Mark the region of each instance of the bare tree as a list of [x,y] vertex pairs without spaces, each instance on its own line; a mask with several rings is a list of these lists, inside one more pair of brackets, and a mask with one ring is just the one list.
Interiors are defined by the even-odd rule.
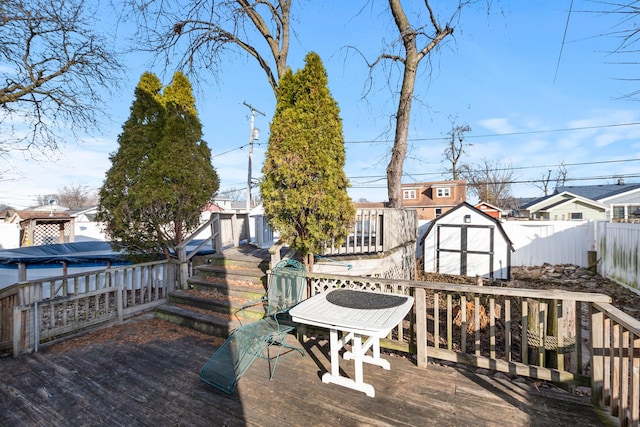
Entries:
[[97,195],[94,191],[93,194],[88,187],[83,185],[72,185],[70,186],[64,186],[62,190],[58,190],[57,199],[59,204],[68,208],[74,209],[75,208],[86,208],[96,206],[98,201]]
[[399,34],[398,40],[389,47],[398,53],[383,52],[370,66],[371,70],[382,61],[392,61],[400,66],[403,74],[395,120],[396,125],[393,145],[389,163],[386,169],[389,206],[397,208],[402,206],[402,200],[401,181],[403,173],[403,166],[407,151],[407,142],[411,111],[418,68],[421,62],[426,58],[449,36],[453,34],[454,29],[452,25],[453,20],[457,18],[464,5],[471,2],[460,0],[448,20],[440,20],[432,8],[429,0],[424,0],[424,4],[428,17],[428,22],[420,22],[421,14],[411,14],[416,23],[411,22],[404,11],[401,0],[389,0],[389,7]]
[[[620,19],[616,25],[610,31],[599,35],[617,39],[617,43],[608,56],[608,61],[614,64],[629,65],[636,66],[640,65],[640,60],[638,60],[638,43],[640,43],[640,27],[638,24],[638,17],[640,17],[640,2],[636,0],[624,2],[596,2],[598,9],[588,11],[599,14],[607,14],[618,15]],[[622,98],[626,98],[632,100],[637,100],[640,96],[640,89],[637,89],[623,95]],[[630,77],[618,79],[625,80],[636,82],[640,79],[636,77]],[[620,61],[611,61],[609,57],[619,57]]]
[[228,54],[240,51],[254,59],[265,74],[272,89],[277,95],[279,80],[286,71],[290,37],[289,21],[290,17],[291,0],[225,0],[214,2],[207,0],[190,0],[186,2],[169,2],[162,0],[127,0],[128,10],[133,10],[138,20],[140,44],[145,49],[157,54],[169,65],[178,57],[176,67],[196,74],[201,70],[216,73],[225,62]]
[[56,194],[41,194],[36,197],[36,200],[39,206],[52,205],[50,204],[58,203],[58,195]]
[[447,172],[451,173],[452,179],[457,181],[459,178],[460,157],[466,153],[466,148],[473,145],[464,141],[464,134],[471,131],[469,124],[461,125],[456,125],[452,121],[452,128],[447,134],[449,138],[447,142],[447,147],[444,152],[445,160],[452,166]]
[[543,173],[539,182],[539,185],[538,183],[534,183],[535,186],[539,188],[543,191],[544,196],[547,196],[548,194],[549,189],[549,185],[551,181],[552,170],[548,169],[547,173]]
[[95,10],[89,9],[91,3],[80,0],[1,0],[0,5],[0,107],[0,128],[4,136],[0,144],[0,152],[35,147],[42,149],[57,149],[60,127],[67,131],[94,129],[98,124],[101,102],[101,90],[111,88],[117,84],[120,67],[115,53],[107,49],[105,41],[95,30]]
[[218,195],[223,196],[228,199],[235,201],[239,201],[244,199],[245,198],[247,193],[246,189],[236,188],[238,187],[233,187],[226,190],[218,193]]
[[514,174],[512,165],[502,166],[499,161],[492,161],[488,159],[483,159],[482,163],[478,165],[464,165],[461,169],[461,175],[467,180],[467,184],[469,191],[477,196],[478,200],[490,203],[504,209],[514,208],[514,199],[511,193],[511,185],[514,180]]
[[[534,183],[534,185],[542,190],[545,196],[547,196],[551,190],[555,190],[559,187],[564,186],[568,178],[568,172],[563,161],[558,167],[558,168],[553,176],[553,171],[550,168],[547,172],[543,173],[540,180]],[[550,188],[551,184],[555,184],[553,189]]]

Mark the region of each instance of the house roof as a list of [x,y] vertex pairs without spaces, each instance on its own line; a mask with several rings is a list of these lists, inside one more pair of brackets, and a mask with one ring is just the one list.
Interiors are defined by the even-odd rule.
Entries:
[[403,188],[409,188],[438,187],[444,187],[462,185],[466,185],[466,180],[448,180],[446,181],[424,182],[402,183],[401,186]]
[[533,206],[540,203],[545,201],[554,196],[553,194],[549,195],[543,196],[539,198],[532,199],[525,203],[521,205],[520,209],[527,210],[531,208]]
[[490,203],[481,201],[481,202],[476,203],[475,206],[476,207],[483,205],[500,212],[504,211],[502,209]]
[[68,212],[52,211],[54,212],[36,211],[16,211],[13,215],[8,222],[13,223],[34,219],[49,220],[70,220],[70,216]]
[[[546,201],[550,201],[550,204],[545,206],[541,206],[539,210],[549,210],[568,202],[577,201],[601,209],[606,210],[607,207],[603,204],[595,200],[566,191],[563,192],[542,197],[534,200],[522,206],[522,209],[531,210]],[[559,199],[556,201],[552,201],[552,199]]]
[[628,184],[621,183],[617,184],[594,185],[578,186],[566,186],[557,188],[556,193],[569,192],[593,200],[599,201],[634,190],[640,190],[640,183],[630,183]]

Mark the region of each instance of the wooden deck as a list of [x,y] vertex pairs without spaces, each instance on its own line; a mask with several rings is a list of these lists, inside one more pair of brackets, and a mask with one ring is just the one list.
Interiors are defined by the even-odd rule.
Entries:
[[[199,369],[216,349],[212,339],[146,316],[120,326],[81,336],[17,359],[0,358],[0,426],[108,425],[113,426],[298,426],[428,425],[441,426],[606,426],[586,398],[576,397],[552,387],[536,386],[530,381],[512,381],[456,368],[430,364],[427,370],[419,369],[407,358],[389,355],[390,372],[374,366],[365,366],[365,381],[372,383],[376,391],[375,398],[339,386],[321,383],[320,374],[329,368],[328,343],[323,340],[310,340],[306,343],[307,357],[295,355],[280,362],[274,380],[269,382],[267,361],[258,360],[240,382],[236,393],[230,397],[198,381]],[[346,361],[342,366],[348,375],[353,374]]]

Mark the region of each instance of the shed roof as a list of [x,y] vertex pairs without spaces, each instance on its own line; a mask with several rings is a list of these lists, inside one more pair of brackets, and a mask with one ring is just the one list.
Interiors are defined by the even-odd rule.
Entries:
[[424,241],[431,231],[433,227],[435,227],[438,222],[460,209],[467,209],[495,224],[496,228],[503,237],[512,253],[515,251],[513,244],[506,233],[499,220],[483,212],[467,202],[463,202],[432,221],[424,234],[420,240],[419,244],[424,246]]

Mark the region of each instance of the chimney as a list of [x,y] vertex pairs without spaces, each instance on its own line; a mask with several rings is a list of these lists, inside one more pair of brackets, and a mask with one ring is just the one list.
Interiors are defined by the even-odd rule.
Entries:
[[623,178],[619,178],[617,184],[618,185],[624,185],[624,180]]

